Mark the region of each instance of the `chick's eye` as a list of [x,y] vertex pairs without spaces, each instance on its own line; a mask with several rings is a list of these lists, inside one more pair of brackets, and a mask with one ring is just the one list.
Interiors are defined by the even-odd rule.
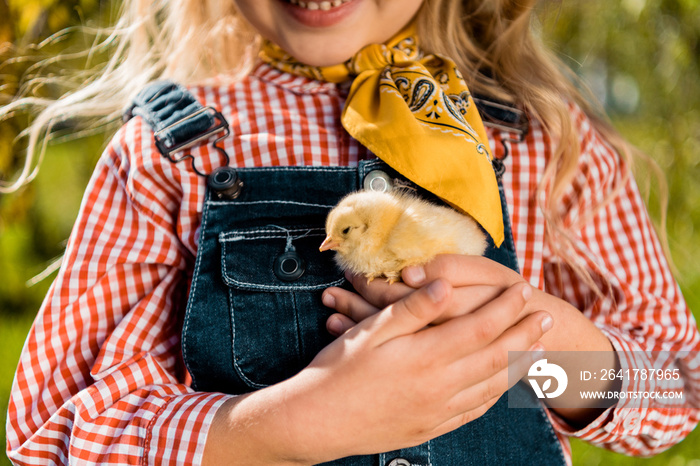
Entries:
[[347,235],[351,229],[351,227],[347,227],[341,232],[345,235]]

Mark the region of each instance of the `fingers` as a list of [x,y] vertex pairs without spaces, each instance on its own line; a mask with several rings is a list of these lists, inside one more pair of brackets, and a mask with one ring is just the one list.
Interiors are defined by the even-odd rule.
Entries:
[[[447,404],[447,408],[454,416],[445,423],[444,427],[450,426],[454,429],[474,420],[482,415],[496,403],[504,393],[514,386],[522,377],[526,375],[529,368],[533,363],[541,358],[543,352],[542,345],[538,343],[529,349],[532,351],[523,354],[510,364],[488,378],[457,393]],[[437,428],[442,429],[443,425]]]
[[351,328],[355,326],[357,323],[345,315],[338,313],[330,315],[326,322],[326,327],[329,333],[337,337],[343,334]]
[[468,314],[482,307],[499,296],[502,292],[502,288],[485,285],[475,285],[473,286],[466,286],[454,288],[452,303],[448,310],[436,319],[432,324],[437,325],[455,317]]
[[439,279],[422,288],[415,291],[404,298],[389,306],[380,313],[356,326],[355,330],[359,327],[366,328],[362,325],[367,323],[375,328],[375,337],[378,344],[388,341],[399,336],[412,334],[424,328],[444,312],[449,304],[452,294],[452,286],[445,280]]
[[[440,436],[457,429],[468,423],[473,421],[480,417],[484,414],[499,400],[501,395],[500,395],[473,409],[461,409],[462,400],[458,399],[451,400],[449,409],[456,413],[454,416],[436,427],[431,434],[431,438]],[[461,394],[457,396],[461,398]]]
[[[338,287],[331,287],[324,291],[322,297],[323,304],[339,313],[331,315],[327,321],[326,326],[329,332],[335,336],[340,336],[359,322],[377,313],[380,309],[367,302],[364,298],[356,293]],[[483,306],[490,301],[498,297],[501,292],[500,288],[482,285],[466,287],[461,287],[453,290],[453,301],[446,311],[433,321],[429,325],[438,325],[452,318],[469,313]]]
[[521,279],[520,275],[495,261],[480,256],[452,255],[439,255],[433,260],[423,266],[407,267],[402,272],[402,279],[406,285],[415,288],[441,277],[448,279],[454,287],[482,284],[503,284],[507,286]]
[[486,346],[496,339],[519,320],[518,316],[532,295],[532,289],[530,285],[523,283],[519,283],[510,287],[500,295],[472,313],[452,319],[438,326],[434,327],[422,337],[428,347],[435,346],[435,342],[446,342],[441,345],[447,351],[453,351],[453,359],[457,360]]
[[359,322],[372,315],[378,312],[379,308],[374,306],[368,302],[361,296],[356,293],[341,288],[333,287],[325,290],[322,295],[322,301],[324,305],[348,317],[355,322]]
[[[368,285],[364,277],[348,275],[357,291],[362,297],[358,297],[356,293],[352,293],[340,288],[329,288],[324,292],[323,301],[326,306],[344,314],[358,322],[404,297],[415,289],[400,283],[390,285],[383,281],[375,280]],[[453,292],[453,303],[449,310],[432,324],[438,324],[447,319],[472,312],[498,296],[502,292],[502,288],[489,285],[474,285],[455,288]]]
[[[496,403],[504,393],[515,385],[521,378],[525,376],[533,363],[541,358],[544,353],[544,348],[540,342],[536,341],[537,337],[545,332],[542,322],[549,315],[543,312],[538,315],[533,314],[513,328],[519,328],[517,334],[530,335],[521,342],[523,346],[517,345],[512,347],[511,351],[525,351],[512,361],[508,359],[508,349],[503,347],[509,344],[509,338],[504,337],[501,345],[491,345],[489,349],[505,356],[495,357],[504,363],[487,369],[488,374],[485,379],[473,384],[469,382],[464,383],[465,388],[454,395],[447,404],[446,408],[453,416],[435,429],[439,436],[476,419],[482,415]],[[470,379],[470,375],[479,374],[484,369],[474,365],[474,360],[479,361],[483,355],[475,353],[474,358],[462,361],[452,368],[463,367],[455,370],[455,374],[466,380]]]
[[[535,360],[530,360],[530,356],[539,358],[541,353],[532,353],[544,349],[539,341],[542,337],[551,327],[549,314],[542,311],[530,315],[517,324],[507,330],[491,344],[454,364],[456,376],[465,380],[465,384],[469,384],[470,375],[477,374],[484,380],[490,382],[492,390],[511,386],[525,374]],[[521,351],[526,357],[515,360],[510,360],[509,353],[519,355]],[[493,393],[485,399],[495,395]],[[509,375],[514,378],[509,380]]]
[[[354,275],[347,272],[346,277],[351,283],[357,292],[361,295],[370,303],[377,308],[382,309],[404,297],[414,290],[414,288],[409,287],[402,283],[396,283],[390,284],[381,279],[376,279],[368,283],[366,278],[360,275]],[[425,281],[421,286],[430,282]]]

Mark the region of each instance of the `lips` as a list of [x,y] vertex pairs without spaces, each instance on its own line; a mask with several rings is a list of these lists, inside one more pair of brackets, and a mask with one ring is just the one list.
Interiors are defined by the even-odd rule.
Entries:
[[296,0],[281,0],[283,5],[291,16],[302,25],[309,27],[327,27],[332,26],[340,22],[351,14],[363,0],[330,0],[318,1]]

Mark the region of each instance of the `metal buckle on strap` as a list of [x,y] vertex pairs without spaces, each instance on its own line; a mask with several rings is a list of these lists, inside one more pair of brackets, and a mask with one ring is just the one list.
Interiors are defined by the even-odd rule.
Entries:
[[[178,158],[172,155],[178,152],[187,149],[205,140],[218,133],[223,132],[223,134],[215,139],[212,144],[225,158],[226,161],[224,166],[228,166],[230,159],[225,150],[217,145],[222,140],[230,135],[230,128],[228,123],[224,116],[218,111],[212,107],[207,106],[177,121],[166,127],[154,132],[155,143],[160,153],[172,163],[177,163],[186,159],[191,159],[191,164],[193,169],[198,175],[206,177],[208,175],[199,171],[196,167],[194,157],[188,153]],[[195,117],[204,112],[211,112],[214,117],[217,121],[215,125],[203,132],[187,140],[169,147],[161,137],[160,139],[160,134]]]
[[[208,106],[202,108],[180,120],[177,121],[166,127],[154,132],[156,145],[161,154],[170,160],[171,162],[176,163],[187,157],[175,158],[171,155],[177,152],[191,147],[221,131],[225,131],[225,135],[217,139],[217,141],[224,138],[230,134],[229,126],[222,114],[212,107]],[[202,113],[207,111],[212,113],[218,121],[215,125],[204,132],[196,136],[171,147],[167,146],[164,140],[159,137],[162,133],[191,119]]]

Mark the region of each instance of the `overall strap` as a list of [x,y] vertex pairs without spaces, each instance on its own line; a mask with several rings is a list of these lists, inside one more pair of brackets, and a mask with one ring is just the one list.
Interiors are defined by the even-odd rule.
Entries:
[[217,146],[218,142],[229,135],[230,131],[228,123],[221,113],[212,107],[201,105],[193,95],[182,85],[169,81],[156,81],[149,85],[136,95],[131,104],[125,109],[122,121],[126,122],[134,116],[140,116],[153,129],[156,146],[161,154],[171,162],[176,163],[189,158],[192,162],[192,168],[198,175],[207,176],[196,168],[193,156],[188,153],[176,158],[175,153],[209,140],[212,136],[223,133],[213,142],[213,146],[226,158],[226,167],[229,161],[229,157],[224,150]]
[[[512,104],[496,101],[492,99],[476,95],[473,98],[485,127],[490,127],[501,132],[500,142],[504,150],[502,158],[493,157],[492,163],[497,179],[501,180],[502,176],[505,171],[505,166],[503,160],[507,158],[509,154],[509,143],[521,143],[529,132],[529,121],[524,111]],[[502,137],[504,133],[513,135],[507,138]]]

